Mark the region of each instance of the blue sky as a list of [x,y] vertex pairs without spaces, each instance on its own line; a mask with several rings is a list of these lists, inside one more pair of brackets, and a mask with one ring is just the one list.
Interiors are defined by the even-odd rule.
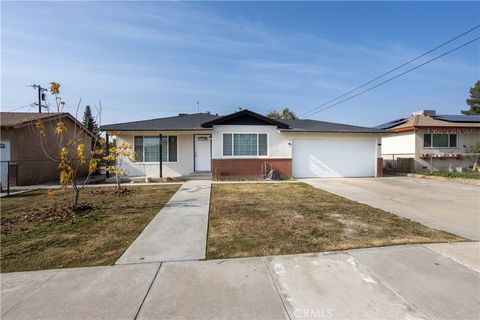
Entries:
[[[200,110],[224,115],[241,107],[262,113],[286,106],[301,114],[392,68],[480,23],[480,2],[474,2],[135,2],[1,2],[1,24],[2,50],[1,97],[2,111],[27,111],[29,107],[18,109],[35,101],[35,91],[27,85],[34,83],[45,85],[54,80],[61,84],[68,111],[73,113],[80,97],[83,105],[98,106],[100,98],[103,106],[102,124],[170,116],[182,112],[195,112],[196,101],[200,101]],[[421,109],[436,109],[441,113],[455,114],[466,108],[465,101],[470,87],[479,79],[480,49],[477,42],[424,67],[361,96],[310,117],[314,119],[371,126],[402,116]],[[443,52],[479,35],[479,29],[438,52]]]

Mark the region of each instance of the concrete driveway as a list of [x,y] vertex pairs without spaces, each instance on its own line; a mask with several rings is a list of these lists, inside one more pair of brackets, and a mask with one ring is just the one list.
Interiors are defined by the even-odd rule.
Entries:
[[342,196],[419,222],[425,225],[450,232],[472,240],[480,240],[480,186],[469,185],[451,182],[405,177],[386,177],[382,178],[349,178],[327,179],[305,179],[301,181],[316,187]]

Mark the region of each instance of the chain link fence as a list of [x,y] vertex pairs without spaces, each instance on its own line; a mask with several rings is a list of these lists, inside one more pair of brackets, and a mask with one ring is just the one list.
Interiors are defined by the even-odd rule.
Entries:
[[[13,188],[20,186],[28,186],[49,183],[57,184],[59,179],[58,162],[48,159],[32,159],[30,160],[8,161],[0,161],[0,191],[9,195]],[[78,168],[79,171],[77,177],[81,179],[86,176],[88,172],[88,168],[86,163]],[[96,174],[101,175],[100,168],[105,166],[105,163],[100,163]]]
[[11,184],[10,179],[11,181],[10,172],[11,174],[10,165],[10,161],[0,161],[0,192],[3,193],[7,193],[8,196],[10,193],[10,186]]

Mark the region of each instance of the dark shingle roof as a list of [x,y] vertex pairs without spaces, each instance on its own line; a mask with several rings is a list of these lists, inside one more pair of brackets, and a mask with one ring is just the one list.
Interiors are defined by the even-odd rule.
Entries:
[[345,133],[382,133],[386,132],[385,130],[373,128],[350,125],[321,121],[306,119],[297,119],[293,120],[280,120],[289,125],[289,129],[280,129],[280,131],[289,132],[322,132]]
[[206,113],[187,114],[171,117],[107,125],[99,127],[103,131],[172,131],[195,130],[210,130],[211,126],[231,119],[235,117],[247,115],[263,120],[266,123],[278,126],[280,131],[289,132],[318,132],[351,133],[381,133],[385,130],[357,126],[305,119],[289,120],[278,120],[270,119],[246,109],[243,110],[223,117]]
[[157,131],[161,130],[170,131],[195,130],[207,130],[200,125],[206,122],[219,118],[219,116],[207,113],[197,113],[193,114],[188,114],[175,116],[171,117],[161,118],[139,121],[130,122],[106,125],[100,127],[100,131]]
[[67,115],[67,113],[44,113],[22,112],[0,112],[0,122],[2,127],[12,127],[39,120],[60,115]]

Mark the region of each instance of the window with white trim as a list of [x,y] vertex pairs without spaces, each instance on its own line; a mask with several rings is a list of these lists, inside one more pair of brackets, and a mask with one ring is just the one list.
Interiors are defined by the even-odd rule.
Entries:
[[427,148],[456,148],[457,146],[457,134],[443,134],[425,133],[424,136],[424,147]]
[[[160,162],[160,136],[134,136],[134,144],[135,158],[136,162]],[[177,136],[162,136],[162,162],[177,162],[178,158],[178,147]]]
[[264,156],[268,155],[268,139],[267,134],[263,133],[223,133],[223,156]]

